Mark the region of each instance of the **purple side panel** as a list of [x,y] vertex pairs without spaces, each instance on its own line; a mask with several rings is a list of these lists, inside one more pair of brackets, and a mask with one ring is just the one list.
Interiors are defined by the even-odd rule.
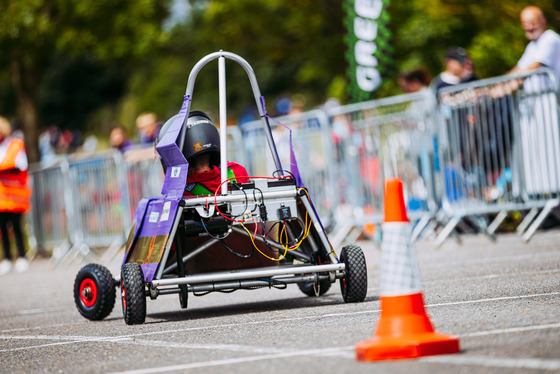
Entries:
[[152,281],[158,267],[159,263],[147,263],[145,264],[141,264],[141,266],[144,276],[145,282],[150,282]]
[[[138,236],[138,231],[142,223],[148,204],[151,199],[149,198],[144,198],[139,201],[136,209],[133,221],[133,226],[135,231],[134,233],[134,237],[131,242],[134,242]],[[129,248],[127,248],[127,251],[124,256],[121,266],[125,264],[129,254]]]
[[182,199],[183,194],[185,190],[187,182],[188,171],[189,163],[185,160],[184,162],[176,164],[177,165],[167,167],[166,173],[162,190],[162,194],[167,196],[169,199],[178,200]]
[[[135,238],[150,238],[156,236],[169,235],[170,237],[180,199],[163,197],[152,199],[142,199],[147,201],[139,217],[136,227],[141,227],[140,231],[136,231]],[[147,263],[141,264],[144,274],[145,282],[151,282],[159,264],[159,262],[155,263]],[[124,258],[123,265],[129,256],[128,251]],[[131,250],[139,250],[135,245]],[[140,211],[138,207],[137,213]]]
[[152,237],[158,235],[163,235],[170,234],[177,210],[178,205],[178,201],[174,199],[165,198],[161,197],[150,201],[146,214],[144,217],[144,221],[139,237]]
[[162,190],[162,194],[170,198],[177,199],[182,198],[186,186],[186,182],[188,171],[188,163],[177,143],[183,124],[190,108],[190,98],[185,96],[182,106],[177,116],[161,140],[155,147],[163,159],[167,167],[166,174]]
[[[178,200],[166,198],[159,198],[150,202],[147,212],[144,218],[144,223],[141,231],[139,237],[153,237],[159,235],[166,235],[171,234],[173,224],[176,214],[178,206]],[[159,264],[159,263],[147,264],[143,264],[144,277],[146,282],[151,282]]]
[[304,188],[304,186],[299,170],[294,150],[292,138],[292,131],[293,130],[289,129],[290,133],[290,170],[294,177],[295,178],[297,187],[302,188]]
[[[189,166],[179,146],[179,136],[190,109],[190,96],[185,96],[181,109],[171,125],[157,145],[156,149],[164,161],[167,167],[162,192],[163,197],[142,199],[137,207],[134,219],[135,224],[134,243],[140,238],[150,238],[163,235],[169,235],[168,240],[172,240],[171,233],[179,203],[182,199],[186,184]],[[145,263],[141,264],[146,282],[151,282],[159,265],[159,263]],[[131,251],[127,251],[123,260],[123,265],[128,260]],[[132,251],[141,249],[131,248]]]
[[168,168],[172,166],[186,162],[181,150],[178,145],[177,142],[182,126],[190,108],[190,97],[185,96],[182,106],[177,116],[163,137],[157,145],[156,149],[164,161]]
[[260,96],[260,100],[263,112],[265,117],[282,126],[288,130],[290,135],[290,171],[295,178],[297,187],[304,188],[304,185],[300,174],[299,169],[295,155],[292,138],[292,131],[289,127],[274,119],[268,115],[266,109],[264,96]]

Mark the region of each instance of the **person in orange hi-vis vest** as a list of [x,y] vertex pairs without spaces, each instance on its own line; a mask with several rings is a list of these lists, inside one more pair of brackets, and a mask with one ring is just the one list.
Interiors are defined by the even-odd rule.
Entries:
[[12,226],[18,253],[18,257],[14,265],[16,272],[22,272],[28,270],[29,264],[26,258],[21,223],[23,214],[30,210],[30,202],[31,190],[28,181],[28,163],[23,140],[11,136],[11,126],[7,119],[0,115],[0,232],[5,259],[0,264],[0,275],[8,273],[12,268],[12,255],[10,251],[10,245],[8,227]]

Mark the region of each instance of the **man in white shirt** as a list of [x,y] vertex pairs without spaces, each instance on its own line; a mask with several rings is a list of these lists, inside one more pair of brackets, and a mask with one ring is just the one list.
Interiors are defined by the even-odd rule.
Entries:
[[[519,179],[521,191],[530,197],[545,193],[555,193],[560,192],[560,135],[557,98],[555,88],[549,80],[540,75],[526,78],[523,83],[523,93],[519,102],[520,126],[516,142],[521,143],[521,153],[515,157],[518,161],[514,163],[519,170],[514,171],[514,186]],[[517,65],[510,73],[528,72],[543,67],[551,69],[556,77],[557,83],[560,78],[560,36],[555,32],[547,29],[547,21],[541,9],[535,6],[528,6],[522,10],[520,18],[522,27],[527,37],[530,41]]]
[[557,79],[560,79],[560,36],[552,30],[547,30],[547,21],[541,9],[535,6],[528,6],[522,10],[520,18],[522,27],[524,29],[526,36],[530,41],[516,67],[512,69],[511,73],[521,72],[533,70],[543,66],[552,69],[555,73]]

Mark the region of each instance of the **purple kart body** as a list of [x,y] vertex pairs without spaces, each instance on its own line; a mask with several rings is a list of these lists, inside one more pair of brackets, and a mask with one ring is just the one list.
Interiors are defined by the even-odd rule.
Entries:
[[[103,265],[89,264],[79,272],[74,285],[74,299],[79,312],[88,319],[97,320],[105,318],[113,309],[115,298],[115,286],[121,286],[121,300],[125,322],[129,324],[143,324],[146,317],[146,298],[156,299],[161,295],[178,294],[181,307],[186,308],[189,293],[201,294],[210,292],[265,287],[285,288],[289,284],[296,284],[307,296],[323,295],[338,278],[344,302],[359,302],[365,299],[367,291],[367,269],[364,256],[360,248],[354,245],[343,247],[339,258],[335,253],[299,175],[293,149],[290,156],[290,171],[286,177],[280,163],[269,122],[269,118],[252,69],[244,59],[232,53],[220,51],[206,56],[195,65],[190,74],[182,107],[155,148],[167,167],[161,196],[142,199],[137,206],[122,262],[120,279],[114,279]],[[246,183],[227,183],[226,137],[225,66],[226,59],[236,62],[247,72],[262,121],[266,137],[279,178],[253,179]],[[184,199],[189,164],[182,153],[184,134],[196,76],[203,66],[218,59],[220,94],[220,120],[221,190],[214,195]],[[251,249],[252,253],[239,254],[230,243]]]

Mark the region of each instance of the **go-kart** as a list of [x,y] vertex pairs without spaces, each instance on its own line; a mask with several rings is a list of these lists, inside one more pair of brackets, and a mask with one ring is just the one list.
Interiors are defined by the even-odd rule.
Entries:
[[[211,292],[228,292],[240,289],[273,288],[285,288],[289,284],[297,284],[303,293],[310,296],[323,295],[338,278],[344,302],[362,302],[367,294],[367,267],[361,247],[354,245],[345,246],[337,257],[331,245],[297,169],[297,163],[293,156],[289,171],[283,171],[274,141],[266,109],[252,68],[244,59],[233,53],[219,51],[206,56],[194,66],[189,76],[183,106],[155,147],[164,164],[165,178],[161,196],[142,199],[137,206],[132,227],[127,241],[119,279],[115,278],[105,266],[98,264],[88,264],[78,272],[74,285],[74,298],[78,311],[89,320],[101,320],[110,314],[114,306],[117,286],[121,288],[121,297],[124,319],[127,324],[141,324],[146,321],[146,298],[157,299],[160,295],[178,294],[181,307],[186,309],[189,292],[198,296]],[[272,176],[250,177],[248,183],[238,183],[227,176],[226,143],[225,62],[227,58],[242,66],[248,75],[273,161],[277,170]],[[219,81],[221,184],[214,194],[184,198],[189,165],[182,152],[186,120],[189,113],[195,79],[203,66],[218,59]]]

